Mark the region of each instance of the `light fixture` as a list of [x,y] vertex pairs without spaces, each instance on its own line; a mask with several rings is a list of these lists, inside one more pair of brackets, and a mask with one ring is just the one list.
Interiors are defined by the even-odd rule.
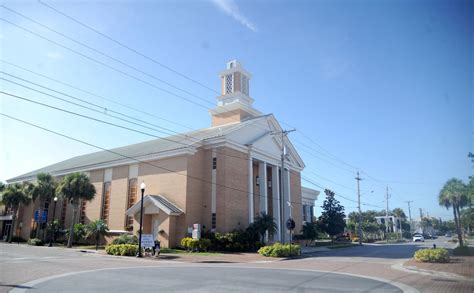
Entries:
[[144,189],[145,191],[146,185],[143,181],[140,186],[140,188],[143,192]]
[[53,201],[54,199],[54,202],[56,202],[58,201],[58,197],[54,197]]
[[268,182],[268,187],[271,188],[272,188],[272,182],[270,179]]
[[256,176],[256,186],[259,186],[260,184],[260,180],[259,176]]

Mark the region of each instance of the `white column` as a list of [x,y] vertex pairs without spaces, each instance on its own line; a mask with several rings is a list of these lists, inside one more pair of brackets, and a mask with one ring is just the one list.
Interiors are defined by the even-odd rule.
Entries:
[[253,181],[253,160],[251,155],[251,151],[249,149],[248,168],[248,208],[249,224],[253,223],[254,219],[254,202]]
[[268,209],[267,180],[267,173],[266,166],[267,168],[266,162],[260,162],[259,165],[260,190],[259,211],[268,214]]
[[[283,199],[283,223],[287,223],[285,222],[290,218],[290,214],[292,216],[290,212],[290,208],[289,204],[293,205],[292,204],[291,200],[290,187],[290,174],[289,170],[282,170],[282,176],[281,180],[284,180],[284,187],[282,201]],[[283,239],[284,242],[287,243],[290,241],[290,234],[288,229],[284,228]]]
[[280,241],[281,234],[281,230],[280,205],[280,191],[279,174],[279,170],[278,166],[273,166],[272,169],[272,194],[273,202],[272,206],[273,210],[273,216],[275,221],[277,225],[277,232],[274,238]]

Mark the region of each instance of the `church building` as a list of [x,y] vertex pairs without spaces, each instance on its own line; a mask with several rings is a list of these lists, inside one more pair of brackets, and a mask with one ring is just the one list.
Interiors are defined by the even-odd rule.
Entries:
[[[253,107],[254,100],[250,95],[250,82],[252,75],[236,60],[227,63],[226,69],[220,73],[221,95],[217,97],[217,106],[210,110],[211,127],[112,149],[113,153],[104,151],[78,156],[8,180],[9,183],[35,180],[37,172],[48,172],[59,180],[65,175],[75,172],[83,172],[87,174],[98,192],[92,201],[81,203],[77,222],[87,223],[100,218],[107,222],[112,236],[124,233],[136,233],[139,228],[140,210],[140,183],[146,183],[144,200],[143,231],[160,240],[163,247],[176,247],[183,237],[189,236],[193,224],[200,224],[204,230],[219,232],[229,232],[235,229],[245,229],[261,212],[273,216],[279,231],[268,240],[287,242],[290,236],[285,224],[290,217],[296,222],[294,233],[300,234],[303,222],[312,220],[314,203],[320,192],[301,186],[301,172],[306,166],[283,129],[272,114],[264,114]],[[27,240],[35,224],[35,213],[39,208],[36,202],[20,209],[16,234]],[[68,228],[72,214],[72,206],[66,201],[59,200],[54,216],[51,202],[46,205],[48,222],[56,218]],[[8,220],[0,219],[1,232],[4,236]]]

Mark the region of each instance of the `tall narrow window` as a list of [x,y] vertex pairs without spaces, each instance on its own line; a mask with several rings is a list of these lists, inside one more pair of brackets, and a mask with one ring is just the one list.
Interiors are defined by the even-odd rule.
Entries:
[[111,186],[111,182],[105,182],[104,185],[103,197],[102,206],[102,214],[101,218],[105,221],[104,222],[108,224],[109,214],[110,208],[110,204]]
[[63,203],[61,213],[61,223],[64,227],[65,224],[66,214],[67,213],[68,199],[64,198],[66,199],[63,199]]
[[225,93],[228,94],[232,93],[232,74],[230,74],[225,76]]
[[81,224],[85,224],[85,218],[86,212],[85,214],[86,209],[86,205],[87,201],[83,200],[81,201],[80,216],[80,222]]
[[[137,179],[135,178],[129,180],[128,196],[127,209],[131,208],[137,201],[137,192],[138,190]],[[126,216],[126,228],[129,227],[133,226],[133,216]]]
[[212,229],[216,229],[216,213],[212,213],[211,226]]
[[213,158],[212,169],[216,169],[217,167],[217,158],[215,157]]

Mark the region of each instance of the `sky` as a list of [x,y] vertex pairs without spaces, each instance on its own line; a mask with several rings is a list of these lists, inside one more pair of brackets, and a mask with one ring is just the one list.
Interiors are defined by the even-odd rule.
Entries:
[[[385,208],[386,187],[390,193],[389,208],[401,207],[408,214],[407,201],[411,201],[411,216],[418,217],[420,207],[425,215],[451,219],[452,212],[438,205],[437,196],[444,183],[453,176],[466,181],[474,170],[466,154],[474,151],[473,5],[472,1],[249,1],[216,0],[204,1],[58,1],[43,0],[46,4],[88,25],[103,35],[90,30],[36,1],[3,1],[0,7],[0,88],[4,92],[115,122],[112,118],[72,106],[7,81],[28,84],[5,74],[13,75],[179,132],[211,126],[208,109],[215,106],[220,84],[218,74],[229,60],[238,59],[251,74],[250,94],[255,100],[254,107],[265,113],[273,113],[284,128],[297,128],[289,136],[306,165],[302,185],[322,191],[314,210],[318,217],[324,199],[322,187],[334,190],[348,213],[357,209],[356,172],[360,170],[362,210]],[[98,150],[0,116],[0,180],[5,180],[65,159]],[[134,133],[77,117],[0,93],[0,113],[8,115],[108,148],[149,140],[150,136]],[[91,95],[22,69],[18,66],[95,94]],[[113,39],[143,54],[139,55],[118,45]],[[134,111],[131,107],[154,115]],[[88,48],[73,41],[83,42]]]

